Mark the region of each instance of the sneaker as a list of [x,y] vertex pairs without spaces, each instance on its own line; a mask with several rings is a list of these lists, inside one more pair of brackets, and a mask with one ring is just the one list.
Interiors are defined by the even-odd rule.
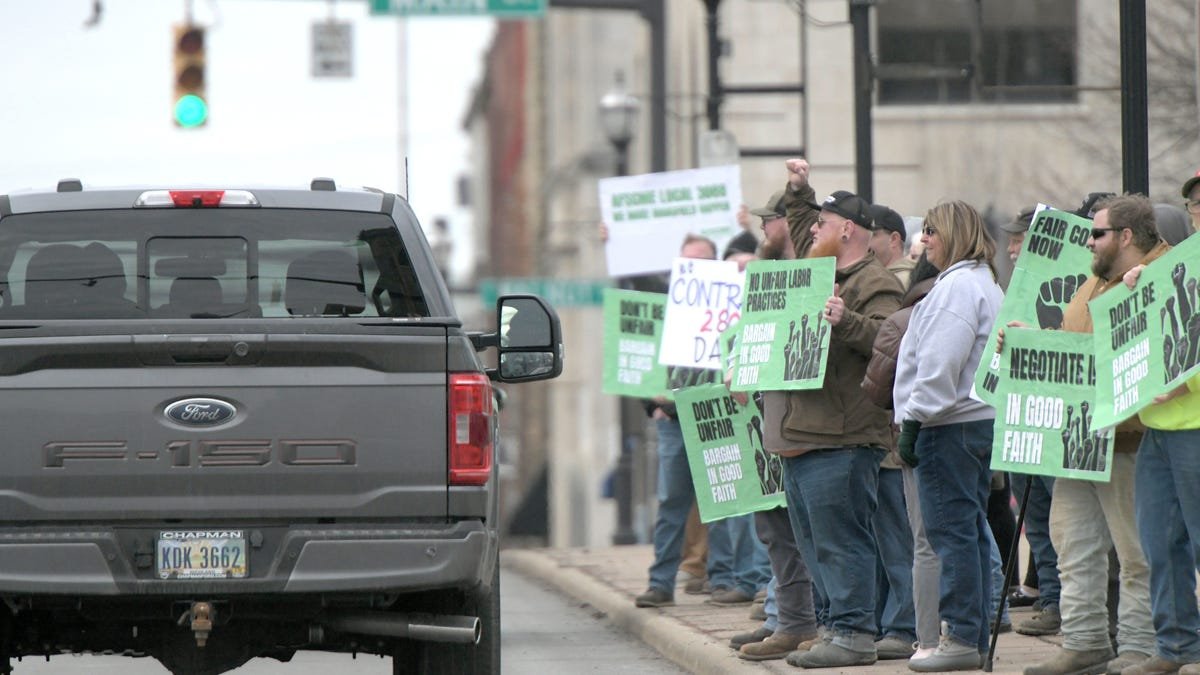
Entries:
[[1022,585],[1014,588],[1007,596],[1009,607],[1028,607],[1032,606],[1038,601],[1039,595],[1035,589],[1029,589]]
[[910,662],[923,660],[933,655],[936,651],[936,647],[920,647],[918,642],[913,643],[914,653],[909,659]]
[[749,615],[749,619],[757,621],[765,621],[767,618],[767,614],[765,608],[765,604],[760,602],[756,602],[751,605],[751,609]]
[[1061,614],[1057,605],[1051,604],[1043,607],[1039,613],[1015,625],[1015,631],[1020,634],[1033,636],[1054,635],[1060,632],[1061,626]]
[[691,578],[684,585],[684,592],[688,594],[695,595],[707,594],[713,591],[709,582],[706,578]]
[[1108,663],[1106,671],[1107,675],[1120,675],[1124,669],[1134,665],[1137,665],[1151,658],[1149,654],[1133,650],[1129,650],[1119,654]]
[[739,657],[744,660],[755,661],[761,661],[783,659],[796,650],[807,638],[797,635],[776,632],[764,640],[751,644],[744,645],[740,650]]
[[1099,675],[1106,672],[1108,662],[1114,657],[1113,652],[1108,646],[1100,649],[1081,651],[1061,649],[1048,661],[1025,668],[1022,675]]
[[827,642],[822,640],[806,652],[794,651],[786,657],[786,661],[789,665],[807,668],[843,667],[874,664],[877,660],[877,656],[873,648],[870,652],[861,652],[853,651],[831,642]]
[[711,597],[704,603],[717,606],[734,606],[751,604],[753,600],[753,595],[737,588],[731,589],[715,589],[714,587]]
[[932,654],[924,658],[917,660],[910,659],[908,665],[909,670],[919,672],[938,672],[968,670],[979,670],[982,666],[982,656],[974,647],[963,644],[944,634],[939,640],[939,644]]
[[912,657],[915,651],[914,643],[903,640],[894,636],[887,636],[875,642],[875,647],[878,660],[889,660],[908,659]]
[[[1178,672],[1184,667],[1190,666],[1196,664],[1181,663],[1168,660],[1155,655],[1137,664],[1127,667],[1121,671],[1121,675],[1168,675]],[[1194,671],[1190,667],[1189,671]]]
[[675,605],[673,594],[653,587],[635,598],[635,606],[641,608],[663,607]]
[[774,631],[765,627],[761,627],[753,631],[737,634],[730,639],[729,646],[735,650],[740,650],[743,645],[760,642],[772,636]]

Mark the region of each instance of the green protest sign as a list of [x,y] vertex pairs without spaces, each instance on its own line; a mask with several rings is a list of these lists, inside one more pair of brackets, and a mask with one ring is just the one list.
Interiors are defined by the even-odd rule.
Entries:
[[1130,290],[1122,283],[1088,303],[1094,322],[1095,351],[1101,367],[1097,375],[1097,398],[1096,425],[1113,426],[1152,403],[1154,397],[1168,392],[1200,371],[1200,309],[1197,289],[1200,273],[1200,237],[1191,237],[1143,269],[1136,288]]
[[[1053,209],[1045,209],[1037,213],[1027,234],[984,352],[985,355],[995,355],[997,331],[1012,321],[1019,321],[1036,328],[1055,329],[1061,327],[1064,308],[1088,277],[1092,256],[1086,246],[1092,224],[1091,220]],[[975,395],[984,402],[997,406],[999,381],[1004,375],[997,358],[981,359],[975,381]]]
[[765,452],[761,436],[761,414],[753,401],[744,407],[737,404],[722,384],[694,387],[676,392],[675,399],[695,489],[701,521],[706,523],[723,518],[785,506],[782,462],[779,456]]
[[835,266],[833,257],[812,259],[783,261],[754,261],[747,265],[735,367],[731,387],[733,391],[788,390],[820,388],[823,384],[831,330],[824,318],[824,307],[834,288]]
[[995,425],[991,469],[997,470],[1106,482],[1111,474],[1113,437],[1094,424],[1096,368],[1092,336],[1088,334],[1047,330],[1008,328],[1005,332],[1004,350],[1000,355],[1004,376],[998,381]]
[[603,291],[604,337],[602,391],[609,394],[648,398],[665,395],[667,391],[667,368],[659,364],[657,355],[665,311],[665,296],[661,294],[608,288]]

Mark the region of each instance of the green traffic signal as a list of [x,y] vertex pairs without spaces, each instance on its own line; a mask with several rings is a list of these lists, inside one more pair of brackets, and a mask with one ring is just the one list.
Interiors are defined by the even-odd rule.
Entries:
[[205,123],[208,113],[208,107],[205,99],[193,94],[187,94],[178,99],[174,108],[174,115],[176,123],[185,128],[189,128],[199,126]]

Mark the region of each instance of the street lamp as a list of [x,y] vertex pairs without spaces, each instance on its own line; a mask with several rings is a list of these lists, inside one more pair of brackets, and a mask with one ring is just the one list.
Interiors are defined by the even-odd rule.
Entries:
[[[630,397],[621,397],[620,405],[621,446],[616,471],[613,478],[613,495],[617,505],[617,524],[612,540],[614,545],[628,545],[637,543],[637,536],[633,529],[633,470],[635,450],[642,440],[645,423],[644,412],[638,400]],[[606,137],[616,151],[616,175],[623,176],[628,174],[628,147],[633,137],[639,111],[639,100],[625,90],[623,73],[617,72],[614,88],[602,97],[599,106],[600,122]],[[636,278],[625,278],[620,280],[622,288],[636,289]]]
[[602,97],[600,103],[600,121],[607,138],[617,152],[617,165],[616,174],[621,177],[628,174],[628,147],[633,137],[641,103],[625,89],[623,73],[617,72],[614,87]]

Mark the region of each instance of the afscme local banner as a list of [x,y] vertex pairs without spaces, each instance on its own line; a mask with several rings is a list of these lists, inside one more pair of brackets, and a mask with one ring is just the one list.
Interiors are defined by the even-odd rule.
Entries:
[[1003,352],[998,355],[1003,376],[998,379],[996,413],[991,468],[995,470],[1106,482],[1111,475],[1113,437],[1095,423],[1097,361],[1093,353],[1093,336],[1089,334],[1035,329],[1006,328]]
[[786,506],[783,483],[783,465],[779,456],[765,452],[761,435],[761,413],[752,399],[747,406],[740,406],[721,383],[687,388],[676,392],[675,400],[695,490],[701,522],[705,522]]

